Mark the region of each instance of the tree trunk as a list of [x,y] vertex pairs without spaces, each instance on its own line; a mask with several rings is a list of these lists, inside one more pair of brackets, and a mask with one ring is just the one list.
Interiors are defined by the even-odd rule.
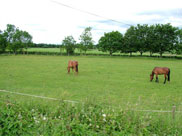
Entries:
[[143,53],[144,52],[140,52],[141,57]]
[[112,51],[110,51],[110,56],[112,56]]
[[150,57],[152,57],[152,52],[150,52]]
[[132,56],[132,52],[130,52],[130,56]]
[[162,52],[160,52],[160,56],[162,59]]

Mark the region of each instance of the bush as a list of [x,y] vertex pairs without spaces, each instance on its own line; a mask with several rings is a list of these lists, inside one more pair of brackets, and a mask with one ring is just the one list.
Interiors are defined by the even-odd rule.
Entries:
[[7,102],[0,105],[0,135],[12,135],[10,136],[19,135],[76,135],[86,135],[90,136],[99,135],[103,136],[108,135],[178,135],[182,134],[181,126],[175,125],[174,126],[174,122],[170,123],[165,120],[159,116],[154,118],[153,119],[153,115],[147,114],[137,114],[131,111],[123,110],[117,111],[96,105],[90,104],[78,105],[74,106],[61,102],[59,106],[53,111],[47,107],[41,106],[29,105],[21,105],[14,103]]

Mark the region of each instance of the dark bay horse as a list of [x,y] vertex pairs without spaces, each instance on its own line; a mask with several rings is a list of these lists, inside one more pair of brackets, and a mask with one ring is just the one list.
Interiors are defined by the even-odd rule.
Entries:
[[164,79],[165,77],[164,84],[166,83],[166,76],[168,76],[168,81],[170,81],[170,69],[166,67],[155,67],[150,75],[150,81],[152,81],[155,73],[156,77],[156,82],[159,82],[158,77],[158,75],[160,75],[164,74]]
[[72,72],[74,70],[77,74],[78,72],[78,61],[74,61],[70,60],[68,63],[68,67],[67,68],[69,74],[70,72],[70,68],[72,68]]

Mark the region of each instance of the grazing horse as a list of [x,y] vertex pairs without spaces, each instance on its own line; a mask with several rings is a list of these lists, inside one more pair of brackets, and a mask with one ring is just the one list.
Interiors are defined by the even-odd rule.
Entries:
[[155,67],[150,75],[150,81],[152,81],[155,73],[156,77],[156,82],[159,82],[158,77],[158,75],[160,75],[164,74],[164,79],[165,77],[164,84],[166,83],[166,74],[168,77],[168,81],[170,81],[170,69],[166,67]]
[[78,72],[78,61],[71,61],[71,59],[68,63],[68,67],[67,68],[69,74],[70,72],[70,68],[72,68],[72,72],[74,70],[77,74]]

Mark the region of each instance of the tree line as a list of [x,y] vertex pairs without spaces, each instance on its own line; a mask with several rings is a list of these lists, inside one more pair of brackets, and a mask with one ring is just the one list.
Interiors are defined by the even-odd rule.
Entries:
[[40,43],[35,43],[30,47],[37,48],[59,48],[61,46],[58,44],[54,44]]
[[174,27],[170,24],[158,24],[149,26],[147,25],[139,25],[139,24],[136,26],[132,26],[128,29],[124,35],[117,31],[106,33],[100,39],[98,43],[98,48],[103,51],[108,51],[112,56],[112,53],[117,52],[130,53],[131,56],[133,52],[140,52],[141,56],[144,52],[150,52],[150,57],[154,53],[159,53],[161,57],[164,52],[168,52],[172,53],[181,54],[182,52],[182,29],[180,29],[176,27]]
[[80,42],[76,42],[73,36],[66,36],[60,45],[54,44],[46,44],[42,43],[38,44],[32,42],[32,36],[27,32],[21,30],[14,25],[8,24],[6,30],[2,31],[0,29],[0,52],[5,52],[6,48],[7,49],[15,54],[18,52],[16,51],[26,52],[28,47],[36,47],[47,48],[49,47],[56,48],[60,47],[60,51],[65,49],[68,55],[74,54],[76,48],[82,53],[86,53],[88,49],[96,48],[100,51],[107,52],[111,55],[116,52],[127,53],[131,55],[135,52],[140,52],[141,56],[145,52],[150,52],[151,57],[153,53],[159,53],[161,57],[164,52],[166,52],[178,54],[182,54],[182,29],[175,27],[168,23],[169,24],[160,24],[150,25],[150,26],[146,24],[142,25],[138,24],[137,26],[132,26],[123,34],[118,31],[114,31],[106,33],[100,38],[97,45],[94,45],[94,43],[91,32],[92,28],[90,27],[85,28],[79,38]]
[[[96,46],[97,49],[103,51],[103,52],[107,52],[111,55],[116,52],[125,53],[130,53],[131,56],[133,52],[140,52],[141,56],[144,52],[150,52],[150,57],[154,53],[159,53],[161,57],[163,53],[167,52],[175,54],[181,54],[182,52],[182,29],[175,27],[168,23],[169,24],[162,24],[150,25],[150,26],[146,24],[142,25],[138,24],[137,26],[132,26],[128,29],[124,35],[118,31],[114,31],[106,33],[100,38],[97,45]],[[92,41],[91,28],[89,27],[84,30],[84,31],[80,36],[80,43],[75,44],[77,43],[76,42],[72,36],[65,37],[65,39],[63,40],[61,48],[65,48],[68,54],[70,54],[74,53],[74,49],[77,48],[81,51],[85,51],[85,54],[88,49],[92,49],[94,44],[93,39]]]

